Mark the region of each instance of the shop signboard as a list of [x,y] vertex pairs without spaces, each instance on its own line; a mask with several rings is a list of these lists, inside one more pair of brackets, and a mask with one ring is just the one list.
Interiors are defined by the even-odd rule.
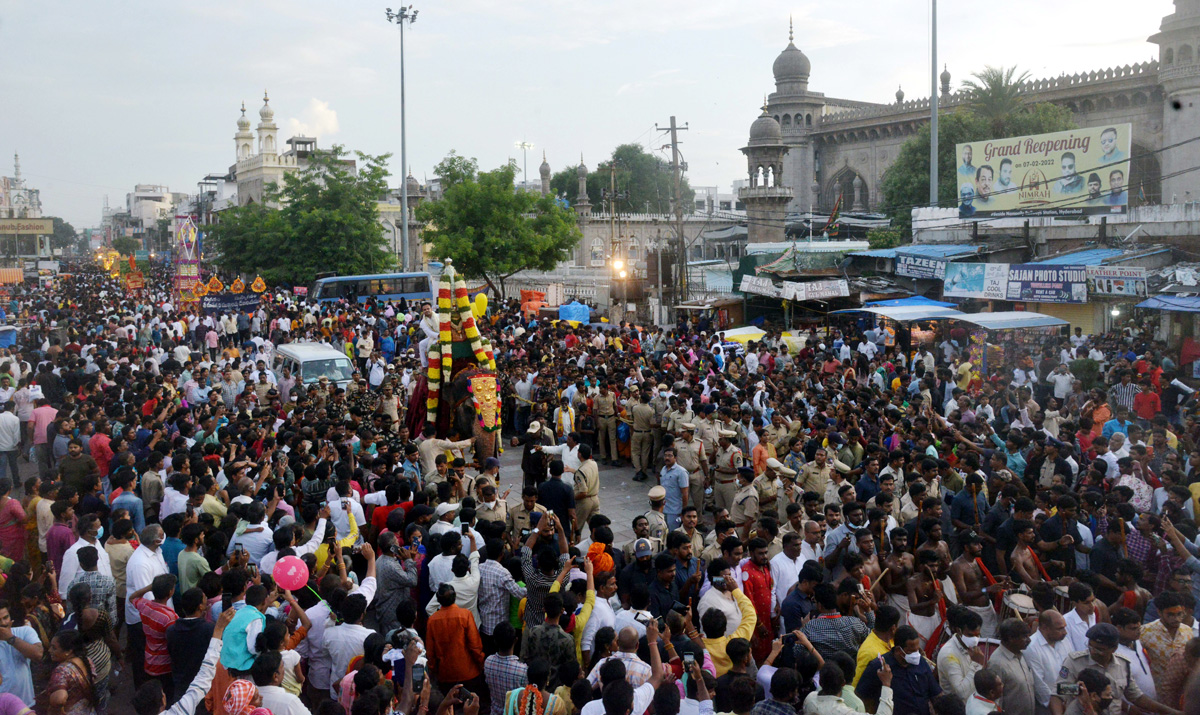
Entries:
[[1007,300],[1048,303],[1086,303],[1088,298],[1087,285],[1087,267],[1080,265],[1016,264],[1009,268]]
[[944,279],[947,261],[922,256],[899,253],[896,257],[895,271],[897,275],[920,279]]
[[747,275],[743,275],[740,286],[740,292],[761,295],[769,297],[778,298],[782,296],[781,289],[774,284],[769,278]]
[[1089,295],[1103,297],[1111,296],[1116,297],[1143,298],[1147,297],[1147,272],[1145,268],[1137,267],[1109,266],[1088,266],[1087,271],[1087,288]]
[[973,298],[987,300],[1007,300],[1009,264],[1005,263],[949,263],[946,268],[943,296]]

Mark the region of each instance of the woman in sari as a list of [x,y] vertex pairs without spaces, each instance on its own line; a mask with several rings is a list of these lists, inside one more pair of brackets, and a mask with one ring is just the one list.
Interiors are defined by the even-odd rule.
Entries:
[[109,612],[90,607],[92,589],[88,583],[76,583],[71,587],[68,596],[73,611],[62,624],[60,631],[77,630],[83,638],[87,655],[93,667],[93,681],[95,685],[97,710],[103,712],[108,701],[108,682],[113,660],[121,662],[121,649],[116,637]]
[[51,715],[95,715],[97,711],[94,677],[83,637],[78,631],[68,630],[57,633],[51,641],[49,652],[50,657],[56,665],[50,679],[48,689]]

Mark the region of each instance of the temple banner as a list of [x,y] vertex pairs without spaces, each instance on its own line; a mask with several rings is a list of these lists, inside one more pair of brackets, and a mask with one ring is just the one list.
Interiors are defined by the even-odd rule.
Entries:
[[1115,124],[1053,133],[956,144],[956,170],[960,218],[1105,215],[1125,213],[1128,199],[1127,188],[1130,182],[1129,163],[1132,130],[1130,124]]

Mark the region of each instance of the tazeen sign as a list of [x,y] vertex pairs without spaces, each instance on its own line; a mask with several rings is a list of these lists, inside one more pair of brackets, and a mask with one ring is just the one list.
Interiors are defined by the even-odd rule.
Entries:
[[921,279],[941,279],[945,278],[946,261],[938,259],[900,253],[896,256],[895,273],[898,275]]
[[1009,267],[1007,300],[1054,303],[1087,303],[1087,270],[1086,266],[1033,264],[1017,264]]
[[9,235],[48,235],[53,234],[53,219],[15,219],[5,218],[0,220],[0,234]]

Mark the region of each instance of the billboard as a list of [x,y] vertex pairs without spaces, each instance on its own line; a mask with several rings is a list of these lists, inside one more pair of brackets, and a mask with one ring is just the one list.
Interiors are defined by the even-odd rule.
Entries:
[[896,255],[895,274],[903,276],[921,279],[943,279],[945,275],[947,262],[945,260],[915,255],[901,254]]
[[848,281],[844,279],[835,279],[833,280],[821,280],[804,283],[796,282],[785,282],[782,286],[782,297],[788,300],[798,301],[811,300],[822,300],[835,297],[849,297],[849,290]]
[[1089,295],[1098,296],[1117,296],[1139,298],[1145,298],[1147,294],[1147,272],[1145,268],[1135,267],[1101,266],[1088,266],[1087,271],[1087,287]]
[[985,218],[1047,216],[1080,216],[1125,213],[1128,197],[1131,124],[1115,124],[1053,133],[956,144],[956,171],[960,218]]
[[1087,267],[1078,265],[1016,264],[1009,267],[1007,300],[1054,303],[1087,303]]
[[781,289],[774,284],[772,280],[768,278],[748,275],[743,275],[740,284],[740,291],[744,293],[749,293],[778,298],[782,296]]
[[943,292],[944,296],[974,298],[989,300],[1007,300],[1009,263],[947,263]]
[[53,219],[33,219],[1,218],[0,223],[0,234],[9,235],[53,235]]

